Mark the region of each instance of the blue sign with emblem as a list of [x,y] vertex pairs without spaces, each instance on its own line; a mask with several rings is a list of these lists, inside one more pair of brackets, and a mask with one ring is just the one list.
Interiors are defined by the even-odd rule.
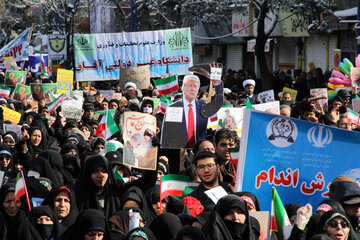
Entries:
[[270,210],[272,186],[275,186],[284,204],[294,202],[304,205],[309,202],[314,208],[323,200],[328,197],[328,187],[331,181],[337,176],[343,174],[349,175],[359,182],[358,169],[360,165],[357,150],[360,146],[360,133],[327,126],[297,119],[246,109],[244,115],[241,143],[240,149],[241,153],[237,171],[236,191],[249,191],[255,194],[260,200],[261,205],[263,210]]

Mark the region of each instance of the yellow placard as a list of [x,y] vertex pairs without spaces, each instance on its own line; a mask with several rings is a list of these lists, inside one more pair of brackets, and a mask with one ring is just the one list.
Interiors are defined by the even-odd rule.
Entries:
[[4,121],[9,121],[13,124],[15,125],[18,124],[21,118],[21,114],[11,109],[7,108],[3,106],[0,106],[3,110],[3,113]]
[[73,71],[69,70],[62,69],[58,69],[57,74],[57,94],[61,94],[63,93],[72,91],[73,87],[73,83],[74,75]]
[[294,102],[296,101],[297,91],[297,90],[285,87],[284,87],[282,92],[281,99],[282,101],[283,95],[286,91],[287,92],[290,93],[291,97]]

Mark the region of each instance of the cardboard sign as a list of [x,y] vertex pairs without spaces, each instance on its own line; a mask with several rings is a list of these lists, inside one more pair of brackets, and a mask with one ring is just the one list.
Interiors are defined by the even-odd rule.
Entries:
[[314,89],[311,89],[310,91],[310,95],[314,95],[316,97],[326,97],[326,99],[322,99],[316,100],[322,105],[320,106],[324,106],[327,102],[327,89],[325,88],[318,88]]
[[280,105],[279,101],[274,101],[276,102],[271,102],[260,104],[256,104],[252,105],[254,108],[256,110],[269,113],[276,114],[280,115]]
[[269,225],[269,211],[258,211],[254,212],[249,212],[249,215],[255,218],[256,218],[260,225],[260,233],[259,240],[266,240],[270,239],[270,237],[268,233]]
[[150,76],[149,65],[144,65],[146,66],[142,66],[133,68],[121,68],[120,73],[120,82],[121,88],[124,88],[126,82],[134,82],[136,85],[138,89],[146,89],[149,87],[150,81]]
[[211,67],[210,79],[213,80],[221,80],[222,74],[222,68],[219,68]]
[[19,139],[20,139],[22,135],[22,131],[21,130],[22,126],[20,125],[4,124],[4,127],[5,133],[9,131],[14,132],[16,133]]
[[64,98],[62,104],[62,108],[63,116],[66,118],[75,119],[80,120],[82,116],[83,96],[83,92],[81,91],[70,91],[72,92],[68,92],[64,93]]
[[16,62],[13,57],[4,57],[3,63],[5,67],[6,70],[9,71],[7,70],[18,71],[19,69],[19,67],[18,67]]
[[[243,116],[243,109],[245,108],[239,108],[226,107],[219,109],[219,110],[217,114],[217,125],[216,129],[218,130],[224,128],[231,130],[235,130],[238,134],[239,137],[241,137],[242,126]],[[211,122],[211,118],[209,118],[208,123]]]
[[0,106],[3,110],[3,113],[4,121],[10,121],[12,124],[17,125],[19,122],[21,118],[21,114],[11,109],[7,108],[3,106]]
[[58,69],[57,74],[57,93],[59,94],[67,92],[71,92],[73,88],[73,83],[74,75],[73,71],[69,70],[62,69]]
[[114,93],[112,97],[114,99],[116,99],[120,101],[122,98],[122,93]]
[[17,101],[24,101],[22,100],[31,101],[34,99],[32,97],[31,90],[30,86],[25,85],[21,84],[17,84],[14,91],[13,99]]
[[296,101],[297,92],[298,91],[290,88],[284,87],[282,92],[281,99],[282,101],[283,97],[283,94],[286,92],[290,93],[291,97],[294,102]]
[[17,84],[25,84],[26,80],[27,71],[18,71],[8,70],[7,69],[5,78],[6,80],[6,86],[15,86]]
[[105,95],[103,96],[109,101],[112,99],[115,92],[114,90],[98,90],[101,95]]
[[265,91],[258,94],[257,96],[257,100],[261,103],[273,102],[275,100],[274,95],[274,90],[268,90],[270,91]]
[[143,169],[149,169],[153,170],[156,169],[157,161],[157,147],[152,146],[152,141],[153,137],[156,133],[156,118],[149,114],[137,112],[124,112],[124,125],[123,140],[124,138],[123,158],[124,164],[130,165],[130,166]]
[[352,99],[352,103],[353,109],[355,112],[360,113],[360,99]]
[[360,86],[360,68],[357,68],[351,67],[351,82],[353,87],[355,87],[359,88]]
[[51,95],[57,93],[57,84],[55,83],[37,84],[39,83],[31,83],[30,86],[32,95],[34,99],[34,100],[38,101],[45,100],[46,104],[47,103],[51,102]]

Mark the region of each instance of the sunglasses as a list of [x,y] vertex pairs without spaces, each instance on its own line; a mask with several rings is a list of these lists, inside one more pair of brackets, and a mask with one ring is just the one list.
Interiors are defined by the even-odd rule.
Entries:
[[343,221],[343,220],[339,222],[335,220],[333,220],[329,222],[328,225],[329,226],[332,228],[335,228],[340,224],[342,228],[347,228],[349,227],[349,223],[345,221]]

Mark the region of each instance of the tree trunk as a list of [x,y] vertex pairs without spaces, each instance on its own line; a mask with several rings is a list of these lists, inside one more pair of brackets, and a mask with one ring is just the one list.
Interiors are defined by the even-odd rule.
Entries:
[[262,4],[260,9],[260,13],[258,19],[257,33],[255,49],[255,54],[257,57],[257,63],[259,67],[260,71],[260,77],[262,86],[262,90],[269,90],[273,89],[273,86],[271,74],[269,71],[267,64],[265,53],[264,51],[266,42],[268,38],[268,37],[265,33],[265,20],[266,14],[268,11],[267,3],[268,5],[268,0],[264,0]]

